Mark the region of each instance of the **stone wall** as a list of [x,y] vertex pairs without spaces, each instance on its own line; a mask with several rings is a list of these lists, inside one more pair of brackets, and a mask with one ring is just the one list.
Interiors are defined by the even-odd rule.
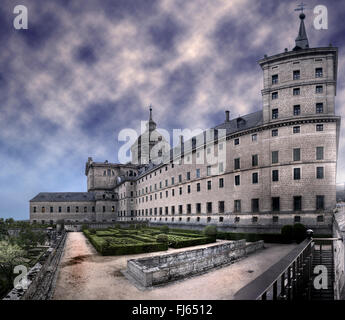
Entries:
[[149,287],[165,283],[187,277],[193,275],[200,274],[211,269],[227,265],[248,255],[260,249],[264,248],[264,242],[262,241],[246,244],[246,240],[239,240],[211,246],[204,248],[185,251],[177,253],[138,259],[132,259],[127,261],[127,275],[136,281],[143,287]]
[[[13,288],[3,300],[50,300],[54,292],[56,277],[57,279],[57,272],[59,263],[63,252],[66,239],[66,233],[64,232],[58,236],[54,244],[50,246],[37,264],[34,267],[30,269],[27,275],[27,286],[22,287]],[[19,284],[23,284],[22,280]]]
[[335,281],[335,299],[341,299],[341,293],[344,289],[345,279],[344,269],[345,265],[345,251],[344,247],[345,235],[345,207],[339,207],[338,212],[334,214],[333,232],[333,236],[336,238],[343,239],[341,240],[334,241],[334,259]]

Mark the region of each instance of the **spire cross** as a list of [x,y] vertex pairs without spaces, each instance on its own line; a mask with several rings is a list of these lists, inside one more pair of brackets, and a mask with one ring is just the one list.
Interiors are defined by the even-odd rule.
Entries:
[[152,120],[152,107],[150,104],[149,108],[150,112],[150,120]]
[[299,8],[296,8],[295,11],[301,11],[303,14],[303,12],[305,8],[305,4],[302,2],[301,4],[297,5]]

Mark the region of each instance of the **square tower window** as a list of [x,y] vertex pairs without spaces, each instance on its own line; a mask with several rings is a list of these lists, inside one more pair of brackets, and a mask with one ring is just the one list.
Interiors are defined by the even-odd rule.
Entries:
[[271,131],[272,137],[278,136],[278,129],[274,129]]
[[234,139],[234,145],[239,145],[240,141],[239,143],[239,138],[235,138],[237,139]]
[[272,100],[278,99],[278,92],[273,92],[272,95]]
[[272,119],[277,119],[278,117],[278,109],[272,109]]
[[316,127],[316,131],[323,131],[323,124],[317,124]]
[[241,176],[237,175],[235,177],[235,184],[236,186],[240,185],[240,177]]
[[251,202],[252,212],[258,212],[259,210],[259,199],[252,199]]
[[318,114],[323,113],[323,103],[317,103],[316,106],[316,113]]
[[300,70],[294,70],[293,73],[293,80],[299,80],[300,78]]
[[323,160],[324,158],[324,148],[322,147],[317,147],[316,150],[316,160]]
[[295,134],[300,133],[300,126],[294,126],[293,129],[293,133]]
[[294,88],[293,91],[293,95],[295,96],[300,95],[300,88]]
[[240,158],[236,158],[235,160],[234,158],[234,170],[240,169]]
[[293,110],[293,115],[295,116],[300,115],[301,111],[300,105],[294,105]]
[[323,210],[324,208],[324,196],[322,195],[317,195],[316,198],[316,209],[319,210]]
[[252,182],[253,184],[257,184],[258,182],[258,173],[256,172],[254,173],[252,173]]
[[254,155],[252,155],[252,165],[253,167],[258,166],[258,155],[256,154]]
[[323,93],[323,86],[321,85],[317,86],[316,87],[316,93],[318,94]]
[[278,82],[278,75],[276,74],[277,75],[272,75],[272,84],[277,84]]
[[316,78],[323,77],[323,69],[321,68],[316,68],[315,71],[315,76]]

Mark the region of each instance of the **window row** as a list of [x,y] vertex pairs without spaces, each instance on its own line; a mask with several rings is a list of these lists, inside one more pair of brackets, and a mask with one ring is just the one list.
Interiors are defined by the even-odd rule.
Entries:
[[[301,74],[300,70],[293,70],[292,76],[292,80],[300,80],[301,78]],[[315,68],[315,78],[319,78],[323,77],[323,68],[319,67],[317,68]],[[278,84],[279,82],[279,75],[277,74],[273,74],[271,80],[272,78],[272,85]]]
[[[86,206],[82,207],[76,206],[74,207],[68,206],[64,208],[61,206],[54,208],[56,207],[51,206],[46,208],[45,206],[42,206],[40,212],[43,213],[55,213],[53,212],[62,213],[62,212],[65,213],[65,212],[69,213],[73,212],[74,213],[78,213],[82,212],[84,213],[91,212],[95,212],[95,208],[93,205],[90,212],[90,208]],[[107,211],[107,207],[106,206],[102,206],[102,211],[105,212]],[[35,206],[33,208],[33,212],[36,213],[37,213],[38,208]],[[115,206],[111,206],[111,212],[115,212]]]
[[[315,112],[316,114],[320,114],[324,113],[324,110],[323,103],[316,103],[315,108]],[[300,115],[301,110],[300,105],[295,105],[293,108],[293,115]],[[279,117],[279,112],[278,108],[274,108],[273,110],[272,108],[272,119],[278,119]]]

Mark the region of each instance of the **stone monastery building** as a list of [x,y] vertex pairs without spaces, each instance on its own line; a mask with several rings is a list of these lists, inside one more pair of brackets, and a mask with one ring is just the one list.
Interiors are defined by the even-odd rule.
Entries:
[[[135,221],[147,221],[151,224],[166,224],[190,228],[202,227],[212,223],[225,230],[244,232],[278,232],[283,225],[300,222],[320,233],[329,233],[336,201],[336,177],[340,122],[340,117],[335,115],[335,101],[337,82],[337,69],[338,49],[331,46],[310,49],[304,23],[305,14],[300,16],[300,28],[294,49],[261,59],[259,63],[263,71],[262,110],[231,120],[227,110],[224,122],[185,142],[181,139],[179,145],[169,152],[155,146],[166,143],[152,118],[152,108],[145,132],[140,136],[132,147],[132,162],[127,164],[117,164],[105,162],[94,162],[92,158],[88,159],[85,170],[88,192],[72,193],[40,193],[30,201],[30,221],[39,223],[56,222],[63,219],[67,223]],[[219,159],[216,163],[209,164],[205,159],[212,154]]]

